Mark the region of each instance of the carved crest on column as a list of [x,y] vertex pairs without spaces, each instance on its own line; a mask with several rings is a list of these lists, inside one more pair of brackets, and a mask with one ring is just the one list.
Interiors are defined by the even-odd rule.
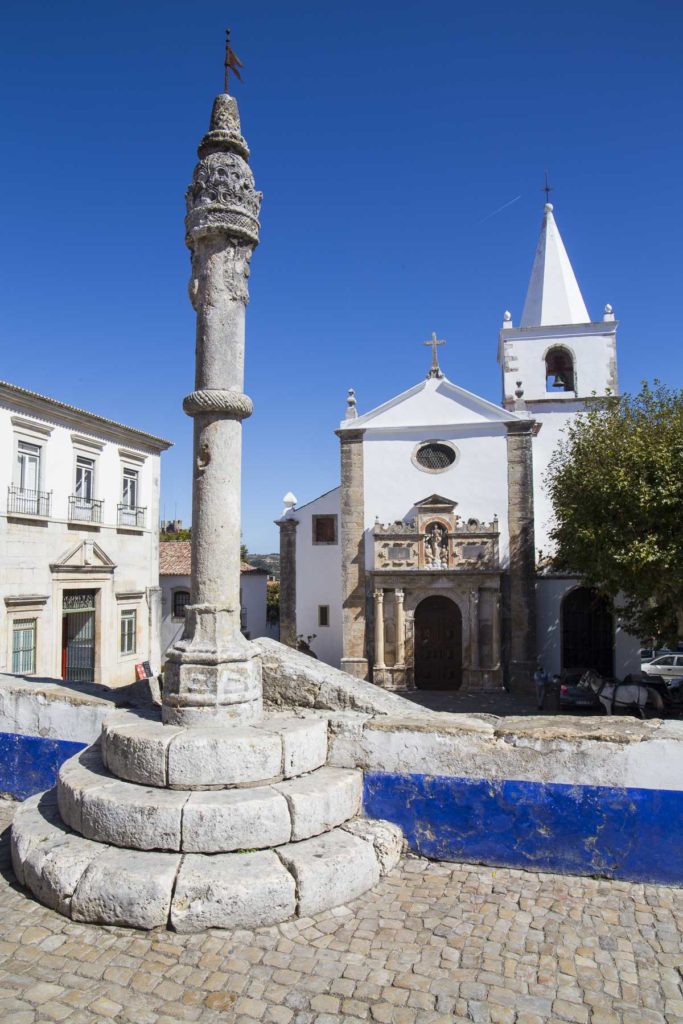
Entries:
[[256,245],[259,239],[259,215],[262,193],[255,191],[253,172],[241,155],[232,151],[209,152],[195,167],[192,181],[186,193],[186,224],[189,242],[195,235],[220,230],[245,239]]

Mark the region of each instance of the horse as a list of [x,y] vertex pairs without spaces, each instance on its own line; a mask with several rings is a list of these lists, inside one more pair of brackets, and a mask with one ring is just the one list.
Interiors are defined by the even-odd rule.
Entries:
[[588,669],[581,677],[577,686],[584,688],[590,688],[596,693],[607,715],[612,715],[614,707],[635,707],[642,720],[645,718],[644,708],[650,699],[656,709],[661,711],[664,707],[664,702],[660,694],[644,685],[639,683],[624,683],[612,682],[602,677],[593,669]]

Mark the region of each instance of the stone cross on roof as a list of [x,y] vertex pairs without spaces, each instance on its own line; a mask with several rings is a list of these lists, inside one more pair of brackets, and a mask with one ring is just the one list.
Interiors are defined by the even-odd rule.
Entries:
[[438,359],[437,347],[446,343],[445,340],[438,340],[435,332],[433,332],[430,340],[423,342],[423,344],[432,347],[432,365],[427,375],[427,379],[434,378],[440,379],[444,377],[444,375],[439,366]]

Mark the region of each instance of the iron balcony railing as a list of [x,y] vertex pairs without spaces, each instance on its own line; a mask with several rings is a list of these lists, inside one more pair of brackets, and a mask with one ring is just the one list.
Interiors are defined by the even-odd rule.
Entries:
[[47,517],[51,516],[51,504],[52,492],[45,492],[21,488],[11,484],[8,488],[8,513],[11,514]]
[[118,504],[118,525],[125,527],[145,528],[145,519],[146,507],[142,507],[124,504]]
[[103,500],[91,499],[81,497],[72,494],[69,498],[69,521],[76,521],[98,523],[102,523],[102,514]]

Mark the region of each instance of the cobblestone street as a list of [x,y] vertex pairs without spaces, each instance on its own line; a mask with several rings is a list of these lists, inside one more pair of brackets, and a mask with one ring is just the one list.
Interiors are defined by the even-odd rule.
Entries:
[[0,1020],[5,1024],[64,1021],[74,1024],[111,1021],[144,1024],[184,1021],[301,1024],[348,1022],[539,1024],[562,1021],[583,1024],[662,1024],[683,1021],[682,965],[683,889],[432,862],[410,857],[373,892],[338,910],[271,928],[183,936],[166,932],[147,933],[73,923],[36,903],[17,887],[9,865],[8,825],[15,805],[3,800],[0,893]]

